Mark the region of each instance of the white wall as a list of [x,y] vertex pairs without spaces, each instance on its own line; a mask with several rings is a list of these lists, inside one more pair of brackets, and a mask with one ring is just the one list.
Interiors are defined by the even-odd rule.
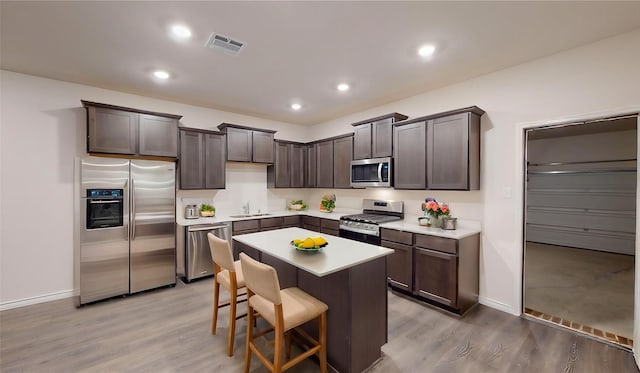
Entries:
[[[520,310],[521,242],[521,202],[515,197],[523,185],[516,172],[522,159],[521,146],[517,142],[518,124],[626,108],[640,103],[638,58],[640,54],[640,30],[629,33],[437,90],[314,126],[308,130],[298,126],[61,82],[0,71],[0,176],[0,223],[0,306],[27,298],[67,296],[72,289],[73,158],[84,153],[84,113],[80,106],[80,99],[184,115],[182,123],[191,127],[212,128],[222,121],[278,130],[276,138],[301,141],[323,138],[352,131],[350,123],[396,111],[414,117],[474,105],[488,111],[482,118],[482,170],[481,191],[461,192],[399,191],[378,189],[361,191],[335,190],[338,207],[358,208],[361,197],[404,200],[408,215],[419,214],[419,201],[429,196],[448,202],[455,216],[483,221],[480,290],[481,302],[518,315]],[[267,190],[267,199],[277,205],[300,194],[307,196],[312,207],[327,190],[300,191],[286,189],[281,191]],[[180,192],[183,197],[219,198],[216,192]]]
[[[226,122],[277,130],[276,138],[306,142],[307,129],[301,126],[204,108],[187,105],[10,72],[0,70],[0,309],[68,296],[73,292],[73,253],[74,159],[85,155],[86,117],[80,99],[153,111],[184,115],[180,125],[199,128],[213,129],[222,122]],[[260,174],[253,173],[255,167],[266,167],[246,165],[244,176],[242,169],[231,167],[228,173],[230,190],[237,191],[217,196],[217,201],[230,207],[244,198],[239,194],[250,193],[258,204],[267,196],[265,173],[263,185]],[[212,193],[203,193],[208,198]]]
[[[523,184],[516,171],[522,160],[522,148],[518,143],[519,124],[578,116],[583,117],[603,112],[626,111],[630,107],[640,108],[640,28],[631,32],[460,83],[314,126],[312,138],[321,138],[349,132],[351,123],[389,113],[396,112],[415,117],[475,105],[487,111],[481,119],[481,191],[464,194],[449,192],[442,198],[451,203],[453,212],[457,210],[470,217],[480,212],[483,229],[481,245],[480,284],[481,302],[515,314],[520,314],[521,290],[522,228],[521,201],[514,197],[521,193]],[[423,195],[433,195],[438,198],[440,194],[425,191],[420,193],[397,192],[393,195],[399,199],[417,199]],[[458,198],[466,200],[463,206],[456,209]],[[343,198],[338,193],[338,203]]]

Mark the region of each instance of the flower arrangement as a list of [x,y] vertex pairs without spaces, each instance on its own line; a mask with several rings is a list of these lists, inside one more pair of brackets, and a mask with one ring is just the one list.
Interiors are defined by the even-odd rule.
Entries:
[[335,194],[326,194],[322,196],[320,207],[321,212],[322,210],[331,212],[334,210],[335,206],[336,197]]
[[449,208],[447,204],[443,202],[443,203],[438,202],[435,198],[426,198],[424,203],[422,203],[421,208],[425,215],[429,215],[437,219],[443,216],[449,216],[450,212]]

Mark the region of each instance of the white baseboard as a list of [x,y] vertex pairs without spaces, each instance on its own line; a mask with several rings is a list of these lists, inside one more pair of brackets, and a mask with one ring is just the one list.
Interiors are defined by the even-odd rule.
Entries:
[[485,297],[479,296],[479,303],[484,305],[501,311],[507,313],[517,316],[518,316],[522,315],[520,310],[514,310],[511,306],[504,303],[493,300]]
[[0,311],[2,311],[22,307],[37,304],[51,301],[73,297],[75,295],[76,295],[74,290],[66,290],[68,291],[63,291],[49,294],[32,297],[19,300],[0,303]]

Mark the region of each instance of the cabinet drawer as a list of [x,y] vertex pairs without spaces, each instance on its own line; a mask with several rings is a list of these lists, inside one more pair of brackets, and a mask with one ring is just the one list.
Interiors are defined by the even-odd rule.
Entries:
[[455,255],[457,254],[457,240],[445,238],[434,236],[429,235],[415,234],[415,246],[448,253]]
[[306,225],[320,227],[320,218],[309,216],[303,216],[303,224]]
[[322,229],[323,230],[327,229],[332,230],[339,230],[339,221],[337,220],[325,219],[321,219],[320,221],[320,225]]
[[286,216],[284,217],[283,218],[283,226],[288,226],[286,227],[295,226],[299,226],[300,224],[300,216]]
[[339,235],[339,230],[337,230],[326,228],[322,227],[324,228],[321,228],[321,233],[326,234],[327,234],[338,237]]
[[260,220],[260,225],[261,229],[267,228],[280,227],[282,226],[283,222],[283,218],[281,217],[274,217],[272,218],[265,218]]
[[381,228],[381,240],[391,241],[408,245],[413,245],[413,234],[409,232],[405,232],[392,229]]
[[256,230],[256,232],[259,228],[259,220],[245,220],[241,221],[237,221],[233,222],[232,226],[233,234],[236,234],[236,232],[248,230]]

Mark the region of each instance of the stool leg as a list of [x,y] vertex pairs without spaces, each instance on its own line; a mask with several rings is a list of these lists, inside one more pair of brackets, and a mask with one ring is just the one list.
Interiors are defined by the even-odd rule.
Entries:
[[[246,337],[245,360],[245,368],[244,372],[249,373],[250,368],[251,354],[251,348],[250,346],[252,342],[253,338],[253,333],[254,321],[253,310],[247,300],[247,328]],[[248,296],[249,298],[249,293]]]
[[233,356],[234,339],[235,333],[236,316],[237,296],[237,287],[232,286],[230,297],[229,326],[228,349],[228,356]]
[[277,323],[275,334],[275,338],[274,361],[274,368],[273,373],[282,373],[282,356],[284,333],[282,325]]
[[291,357],[291,335],[293,331],[294,330],[290,330],[285,336],[286,357],[286,358],[288,361]]
[[319,352],[320,365],[322,373],[327,373],[327,358],[326,351],[327,347],[326,334],[326,312],[323,312],[319,319],[319,331],[320,335],[319,338],[319,342],[321,346]]
[[214,293],[213,308],[212,323],[211,330],[211,334],[214,335],[216,334],[217,324],[217,320],[219,304],[219,297],[220,285],[217,281],[217,278],[214,278]]

